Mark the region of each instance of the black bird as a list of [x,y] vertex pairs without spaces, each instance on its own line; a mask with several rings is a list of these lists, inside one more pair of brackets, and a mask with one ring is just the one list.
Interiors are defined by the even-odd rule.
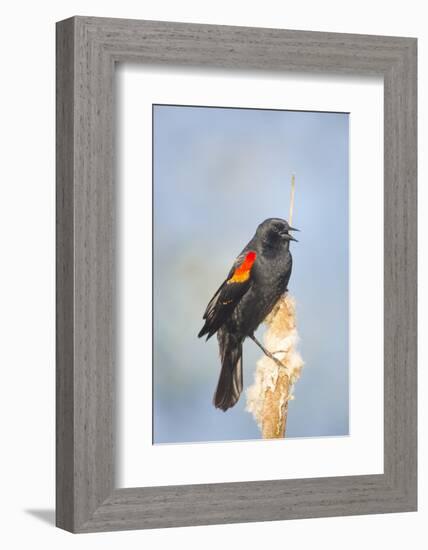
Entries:
[[207,336],[207,340],[217,332],[221,362],[221,371],[213,402],[216,407],[225,411],[236,404],[243,389],[242,362],[242,345],[246,337],[250,337],[267,355],[272,356],[254,336],[254,332],[271,311],[281,296],[286,292],[292,269],[292,258],[289,248],[289,242],[297,240],[288,232],[298,230],[290,227],[286,220],[271,217],[259,225],[254,236],[237,257],[227,277],[209,302],[203,317],[205,323],[197,337]]

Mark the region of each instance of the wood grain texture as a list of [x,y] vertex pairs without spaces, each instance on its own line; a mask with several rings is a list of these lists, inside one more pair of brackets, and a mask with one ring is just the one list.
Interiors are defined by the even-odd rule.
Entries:
[[[416,510],[417,478],[416,425],[416,150],[416,40],[411,38],[325,33],[143,21],[77,17],[57,23],[57,525],[72,532],[83,532],[242,522]],[[124,489],[114,488],[115,427],[114,418],[115,311],[115,207],[113,107],[114,63],[119,61],[176,66],[181,65],[250,71],[299,71],[383,75],[385,92],[385,309],[384,320],[385,346],[385,419],[384,434],[385,462],[384,475]]]
[[74,447],[73,428],[74,406],[74,385],[73,381],[74,365],[73,340],[74,327],[73,304],[74,285],[73,276],[74,255],[73,236],[73,226],[74,222],[73,209],[74,198],[73,194],[74,124],[73,94],[74,84],[73,24],[59,26],[56,44],[57,65],[56,82],[57,105],[56,114],[56,288],[56,463],[56,515],[57,525],[69,530],[73,528],[73,514],[74,504],[73,475],[74,468],[73,451]]

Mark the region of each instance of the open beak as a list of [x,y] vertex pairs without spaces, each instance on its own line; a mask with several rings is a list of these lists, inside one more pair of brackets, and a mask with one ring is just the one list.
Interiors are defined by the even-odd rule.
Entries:
[[[285,232],[281,232],[280,234],[285,240],[298,242],[296,238],[295,238],[290,234],[289,233],[284,231]],[[291,227],[290,229],[292,229]]]
[[298,229],[293,227],[289,227],[288,230],[288,231],[281,232],[281,236],[285,239],[289,241],[293,241],[297,242],[299,241],[290,234],[289,235],[289,231],[301,231]]
[[290,234],[286,234],[285,237],[287,240],[292,241],[298,242],[298,240],[291,235]]

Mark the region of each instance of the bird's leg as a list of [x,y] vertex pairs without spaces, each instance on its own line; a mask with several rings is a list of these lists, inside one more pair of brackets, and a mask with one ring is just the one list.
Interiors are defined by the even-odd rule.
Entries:
[[[263,346],[255,336],[254,334],[253,334],[249,336],[264,353],[264,354],[276,363],[279,367],[283,367],[285,368],[284,364],[278,359],[269,351]],[[279,353],[279,351],[278,351],[274,353]]]

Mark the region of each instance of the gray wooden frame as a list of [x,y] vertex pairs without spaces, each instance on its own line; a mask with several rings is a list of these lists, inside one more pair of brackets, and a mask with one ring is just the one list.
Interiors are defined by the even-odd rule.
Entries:
[[[417,510],[416,342],[416,176],[417,145],[416,126],[416,39],[410,38],[343,34],[80,17],[76,17],[57,23],[57,455],[57,526],[73,532],[84,532],[288,519]],[[384,145],[385,295],[384,474],[378,475],[120,489],[114,487],[115,429],[114,415],[115,313],[115,218],[113,97],[115,62],[203,66],[256,71],[307,71],[381,75],[384,79]]]

